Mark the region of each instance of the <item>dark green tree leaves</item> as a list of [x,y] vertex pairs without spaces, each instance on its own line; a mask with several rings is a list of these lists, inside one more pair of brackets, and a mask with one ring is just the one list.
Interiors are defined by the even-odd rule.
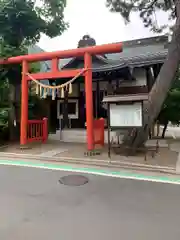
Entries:
[[167,27],[169,26],[165,25],[158,26],[157,18],[156,14],[158,14],[158,11],[161,10],[167,12],[168,12],[170,20],[174,19],[176,14],[174,0],[107,0],[106,4],[110,11],[120,13],[127,23],[128,22],[130,21],[130,14],[133,12],[138,12],[140,17],[141,18],[143,22],[145,27],[149,27],[152,31],[156,32],[160,32],[166,28]]
[[[34,45],[37,41],[38,42],[41,36],[41,33],[43,33],[50,37],[54,37],[60,35],[65,31],[68,26],[64,19],[64,11],[66,4],[66,0],[0,0],[0,57],[3,58],[25,54],[27,54],[27,50],[30,45]],[[8,65],[4,66],[0,65],[0,80],[5,82],[8,81],[8,91],[10,92],[9,96],[9,121],[10,137],[12,141],[18,137],[19,130],[16,130],[19,128],[20,114],[20,100],[21,74],[22,70],[20,65]],[[14,121],[16,120],[17,124],[18,125],[14,126]],[[35,66],[31,66],[31,70],[34,70]]]
[[0,35],[1,39],[6,43],[4,44],[16,48],[23,45],[28,45],[33,44],[40,39],[40,34],[43,33],[50,37],[54,37],[62,34],[64,30],[68,27],[67,23],[64,20],[64,9],[66,5],[66,0],[43,0],[39,1],[27,0],[0,0]]

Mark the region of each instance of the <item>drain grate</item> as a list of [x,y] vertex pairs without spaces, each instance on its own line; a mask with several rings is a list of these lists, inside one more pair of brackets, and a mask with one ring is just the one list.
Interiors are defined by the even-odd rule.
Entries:
[[60,178],[59,182],[62,184],[70,186],[80,186],[88,183],[89,182],[88,178],[81,175],[69,175],[65,176],[62,176],[64,177]]

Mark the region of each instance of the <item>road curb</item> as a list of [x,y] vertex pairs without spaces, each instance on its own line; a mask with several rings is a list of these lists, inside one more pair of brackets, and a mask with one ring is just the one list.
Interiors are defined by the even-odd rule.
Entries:
[[147,171],[152,172],[165,173],[170,174],[177,175],[176,168],[164,166],[144,164],[133,163],[131,162],[116,161],[102,160],[91,158],[80,158],[60,157],[48,157],[37,155],[23,154],[11,153],[7,153],[1,152],[0,155],[0,160],[4,160],[4,158],[9,159],[19,159],[36,160],[44,162],[53,163],[59,163],[74,164],[90,166],[102,167],[115,168],[119,168],[131,170]]
[[117,178],[133,180],[145,181],[159,183],[173,184],[180,185],[180,178],[178,177],[171,176],[167,175],[152,174],[152,171],[150,174],[146,172],[129,171],[125,171],[121,169],[112,169],[98,168],[90,166],[84,167],[86,166],[73,166],[69,164],[61,164],[36,161],[22,160],[9,160],[5,159],[7,160],[2,160],[0,161],[0,165],[5,166],[11,166],[41,169],[48,170],[67,172],[82,174],[88,174],[97,176],[101,176]]

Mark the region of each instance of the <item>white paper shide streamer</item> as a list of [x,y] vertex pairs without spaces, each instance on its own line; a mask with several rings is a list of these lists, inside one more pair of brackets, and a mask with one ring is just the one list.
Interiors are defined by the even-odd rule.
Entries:
[[68,90],[68,93],[71,94],[72,94],[73,90],[72,83],[86,71],[86,69],[83,69],[81,72],[72,79],[69,81],[61,85],[57,86],[51,86],[40,83],[41,82],[37,80],[30,75],[32,74],[27,73],[27,75],[34,83],[35,81],[36,87],[36,95],[38,95],[42,98],[46,99],[51,89],[52,96],[52,100],[55,100],[57,92],[59,92],[61,98],[64,98],[65,94],[65,91]]

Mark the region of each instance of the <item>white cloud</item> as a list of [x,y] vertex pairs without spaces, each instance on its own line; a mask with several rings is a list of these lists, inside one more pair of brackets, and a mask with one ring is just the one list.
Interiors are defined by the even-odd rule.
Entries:
[[[124,21],[121,16],[117,13],[110,13],[108,9],[105,6],[105,0],[67,0],[67,7],[65,11],[65,17],[70,25],[69,29],[60,36],[53,39],[43,36],[42,37],[39,43],[39,46],[47,51],[60,50],[65,49],[76,48],[78,42],[82,36],[86,34],[90,34],[96,40],[97,44],[101,44],[133,39],[153,36],[154,34],[144,27],[140,19],[137,14],[132,14],[131,19],[131,23],[127,25],[124,24]],[[158,21],[163,22],[167,22],[167,15],[163,13],[158,13]]]

